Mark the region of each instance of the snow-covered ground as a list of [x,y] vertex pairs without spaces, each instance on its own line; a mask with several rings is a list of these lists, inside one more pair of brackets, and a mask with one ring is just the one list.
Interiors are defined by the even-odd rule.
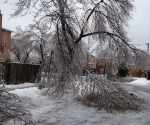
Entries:
[[[6,88],[12,88],[14,89],[9,92],[16,94],[21,98],[23,106],[32,113],[32,115],[33,119],[37,120],[41,119],[42,120],[47,119],[40,124],[41,125],[150,125],[150,109],[149,107],[145,110],[141,112],[130,112],[111,114],[113,113],[108,113],[104,110],[97,110],[94,108],[85,106],[75,99],[72,98],[71,95],[67,94],[62,98],[60,99],[56,99],[41,95],[41,90],[38,90],[38,88],[33,86],[33,84],[25,83],[26,84],[14,85],[7,85]],[[129,91],[131,91],[144,98],[150,103],[150,81],[145,79],[146,78],[134,78],[136,79],[132,82],[124,83],[119,83],[126,87]],[[11,121],[6,125],[12,125]],[[25,88],[25,87],[29,87],[30,88]]]

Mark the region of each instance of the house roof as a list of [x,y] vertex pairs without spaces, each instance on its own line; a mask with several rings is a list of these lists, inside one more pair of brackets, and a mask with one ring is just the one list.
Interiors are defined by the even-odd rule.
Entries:
[[1,29],[9,32],[14,32],[10,30],[5,28],[3,28]]

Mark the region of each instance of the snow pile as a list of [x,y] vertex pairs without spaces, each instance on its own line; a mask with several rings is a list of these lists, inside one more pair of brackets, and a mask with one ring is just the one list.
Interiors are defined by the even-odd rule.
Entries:
[[[33,119],[38,120],[40,119],[44,121],[40,124],[37,125],[52,125],[50,124],[57,125],[118,125],[146,125],[150,123],[149,116],[150,114],[148,110],[147,113],[143,112],[135,113],[137,112],[132,112],[120,113],[116,114],[108,113],[104,110],[96,110],[95,108],[87,107],[83,105],[75,99],[72,99],[69,94],[67,94],[61,99],[48,98],[47,96],[43,96],[41,95],[41,91],[39,90],[35,87],[30,87],[32,88],[18,89],[11,91],[12,93],[16,94],[20,97],[25,108],[31,112],[33,116]],[[11,124],[13,125],[12,121],[11,121],[6,124]],[[21,125],[19,124],[14,124],[17,125]]]
[[[12,89],[10,90],[17,89],[21,89],[31,87],[35,86],[34,85],[33,83],[23,83],[25,84],[12,85],[5,85],[5,89]],[[0,88],[4,87],[2,86],[4,85],[0,85]]]
[[[24,83],[26,84],[14,85],[6,85],[6,88],[11,88],[9,87],[16,88],[16,89],[10,92],[18,95],[20,98],[25,109],[30,111],[32,114],[33,119],[38,120],[40,119],[44,121],[40,124],[37,125],[150,125],[150,118],[149,120],[150,112],[150,108],[141,112],[130,112],[111,114],[113,113],[108,113],[104,110],[96,110],[95,108],[91,107],[87,107],[85,106],[75,99],[72,98],[72,95],[66,93],[64,97],[60,99],[51,98],[46,96],[41,95],[41,90],[38,90],[37,87],[31,87],[29,86],[34,84],[32,84]],[[146,87],[147,91],[146,92],[144,87],[145,85],[150,83],[149,81],[143,78],[140,78],[135,80],[135,81],[130,83],[130,86],[127,88],[132,90],[132,89],[138,94],[145,98],[150,102],[150,86]],[[14,124],[11,120],[7,123],[3,123],[3,124],[8,125],[14,125]],[[142,86],[133,86],[133,84],[139,84]],[[25,86],[30,88],[19,89]],[[17,124],[15,123],[15,125],[20,125],[22,124]],[[147,93],[145,94],[142,93]]]
[[136,80],[132,82],[130,82],[131,84],[140,85],[148,85],[149,84],[150,86],[150,80],[148,80],[145,78],[136,78]]

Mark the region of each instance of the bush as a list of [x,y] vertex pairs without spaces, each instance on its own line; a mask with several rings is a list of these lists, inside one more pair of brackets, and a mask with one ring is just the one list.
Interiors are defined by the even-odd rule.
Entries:
[[129,75],[129,71],[128,68],[127,68],[125,63],[121,63],[118,68],[118,71],[117,76],[121,77],[125,77],[125,76]]

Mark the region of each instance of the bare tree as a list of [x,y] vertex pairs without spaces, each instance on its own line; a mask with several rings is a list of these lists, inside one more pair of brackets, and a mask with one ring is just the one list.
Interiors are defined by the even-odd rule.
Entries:
[[[49,74],[49,81],[47,84],[43,84],[55,93],[60,92],[63,94],[64,90],[69,87],[73,84],[73,80],[75,76],[81,74],[82,68],[83,70],[83,65],[80,57],[78,51],[82,41],[85,41],[87,37],[91,38],[91,42],[98,41],[102,45],[107,43],[115,46],[120,54],[120,56],[124,54],[127,60],[133,60],[131,56],[126,53],[128,51],[136,55],[140,55],[141,54],[134,46],[127,37],[126,34],[125,27],[129,25],[127,23],[131,16],[131,12],[134,8],[133,4],[133,0],[71,0],[73,1],[67,0],[34,0],[35,1],[27,0],[21,1],[17,0],[16,4],[16,9],[12,16],[13,17],[20,15],[24,15],[28,13],[33,6],[35,12],[34,13],[35,18],[39,19],[35,25],[39,23],[47,24],[51,33],[51,42],[54,44],[55,48],[51,51],[50,58],[48,61],[48,63],[43,66],[43,70],[47,71],[49,70],[49,66],[53,67],[57,70],[57,74]],[[121,100],[116,96],[117,99]],[[117,92],[118,95],[121,94]]]
[[29,59],[30,55],[30,53],[31,53],[33,49],[32,45],[33,41],[31,40],[32,36],[31,32],[27,30],[24,31],[20,28],[22,27],[16,27],[16,31],[12,38],[11,47],[11,60],[14,61],[25,63],[27,63]]
[[11,57],[12,61],[18,61],[24,63],[28,62],[29,63],[34,62],[38,63],[41,59],[42,62],[47,57],[45,56],[50,54],[50,50],[52,50],[52,45],[49,38],[50,38],[50,34],[48,34],[48,30],[46,25],[37,25],[33,28],[34,27],[30,24],[25,30],[22,30],[21,27],[17,27],[16,30],[15,34],[13,35],[11,49]]
[[30,27],[30,30],[32,30],[32,40],[33,40],[35,45],[34,46],[34,52],[35,50],[38,55],[39,55],[40,61],[44,62],[46,58],[50,55],[50,52],[54,49],[53,42],[52,44],[50,37],[51,39],[51,33],[50,35],[51,31],[49,34],[49,28],[46,24],[42,24],[38,23],[38,25],[32,25],[28,26]]
[[12,119],[14,120],[14,123],[17,122],[21,123],[22,125],[22,123],[28,125],[35,125],[38,123],[32,119],[31,114],[31,113],[23,108],[20,101],[19,97],[17,95],[10,93],[7,91],[1,88],[0,89],[0,123],[4,123]]

